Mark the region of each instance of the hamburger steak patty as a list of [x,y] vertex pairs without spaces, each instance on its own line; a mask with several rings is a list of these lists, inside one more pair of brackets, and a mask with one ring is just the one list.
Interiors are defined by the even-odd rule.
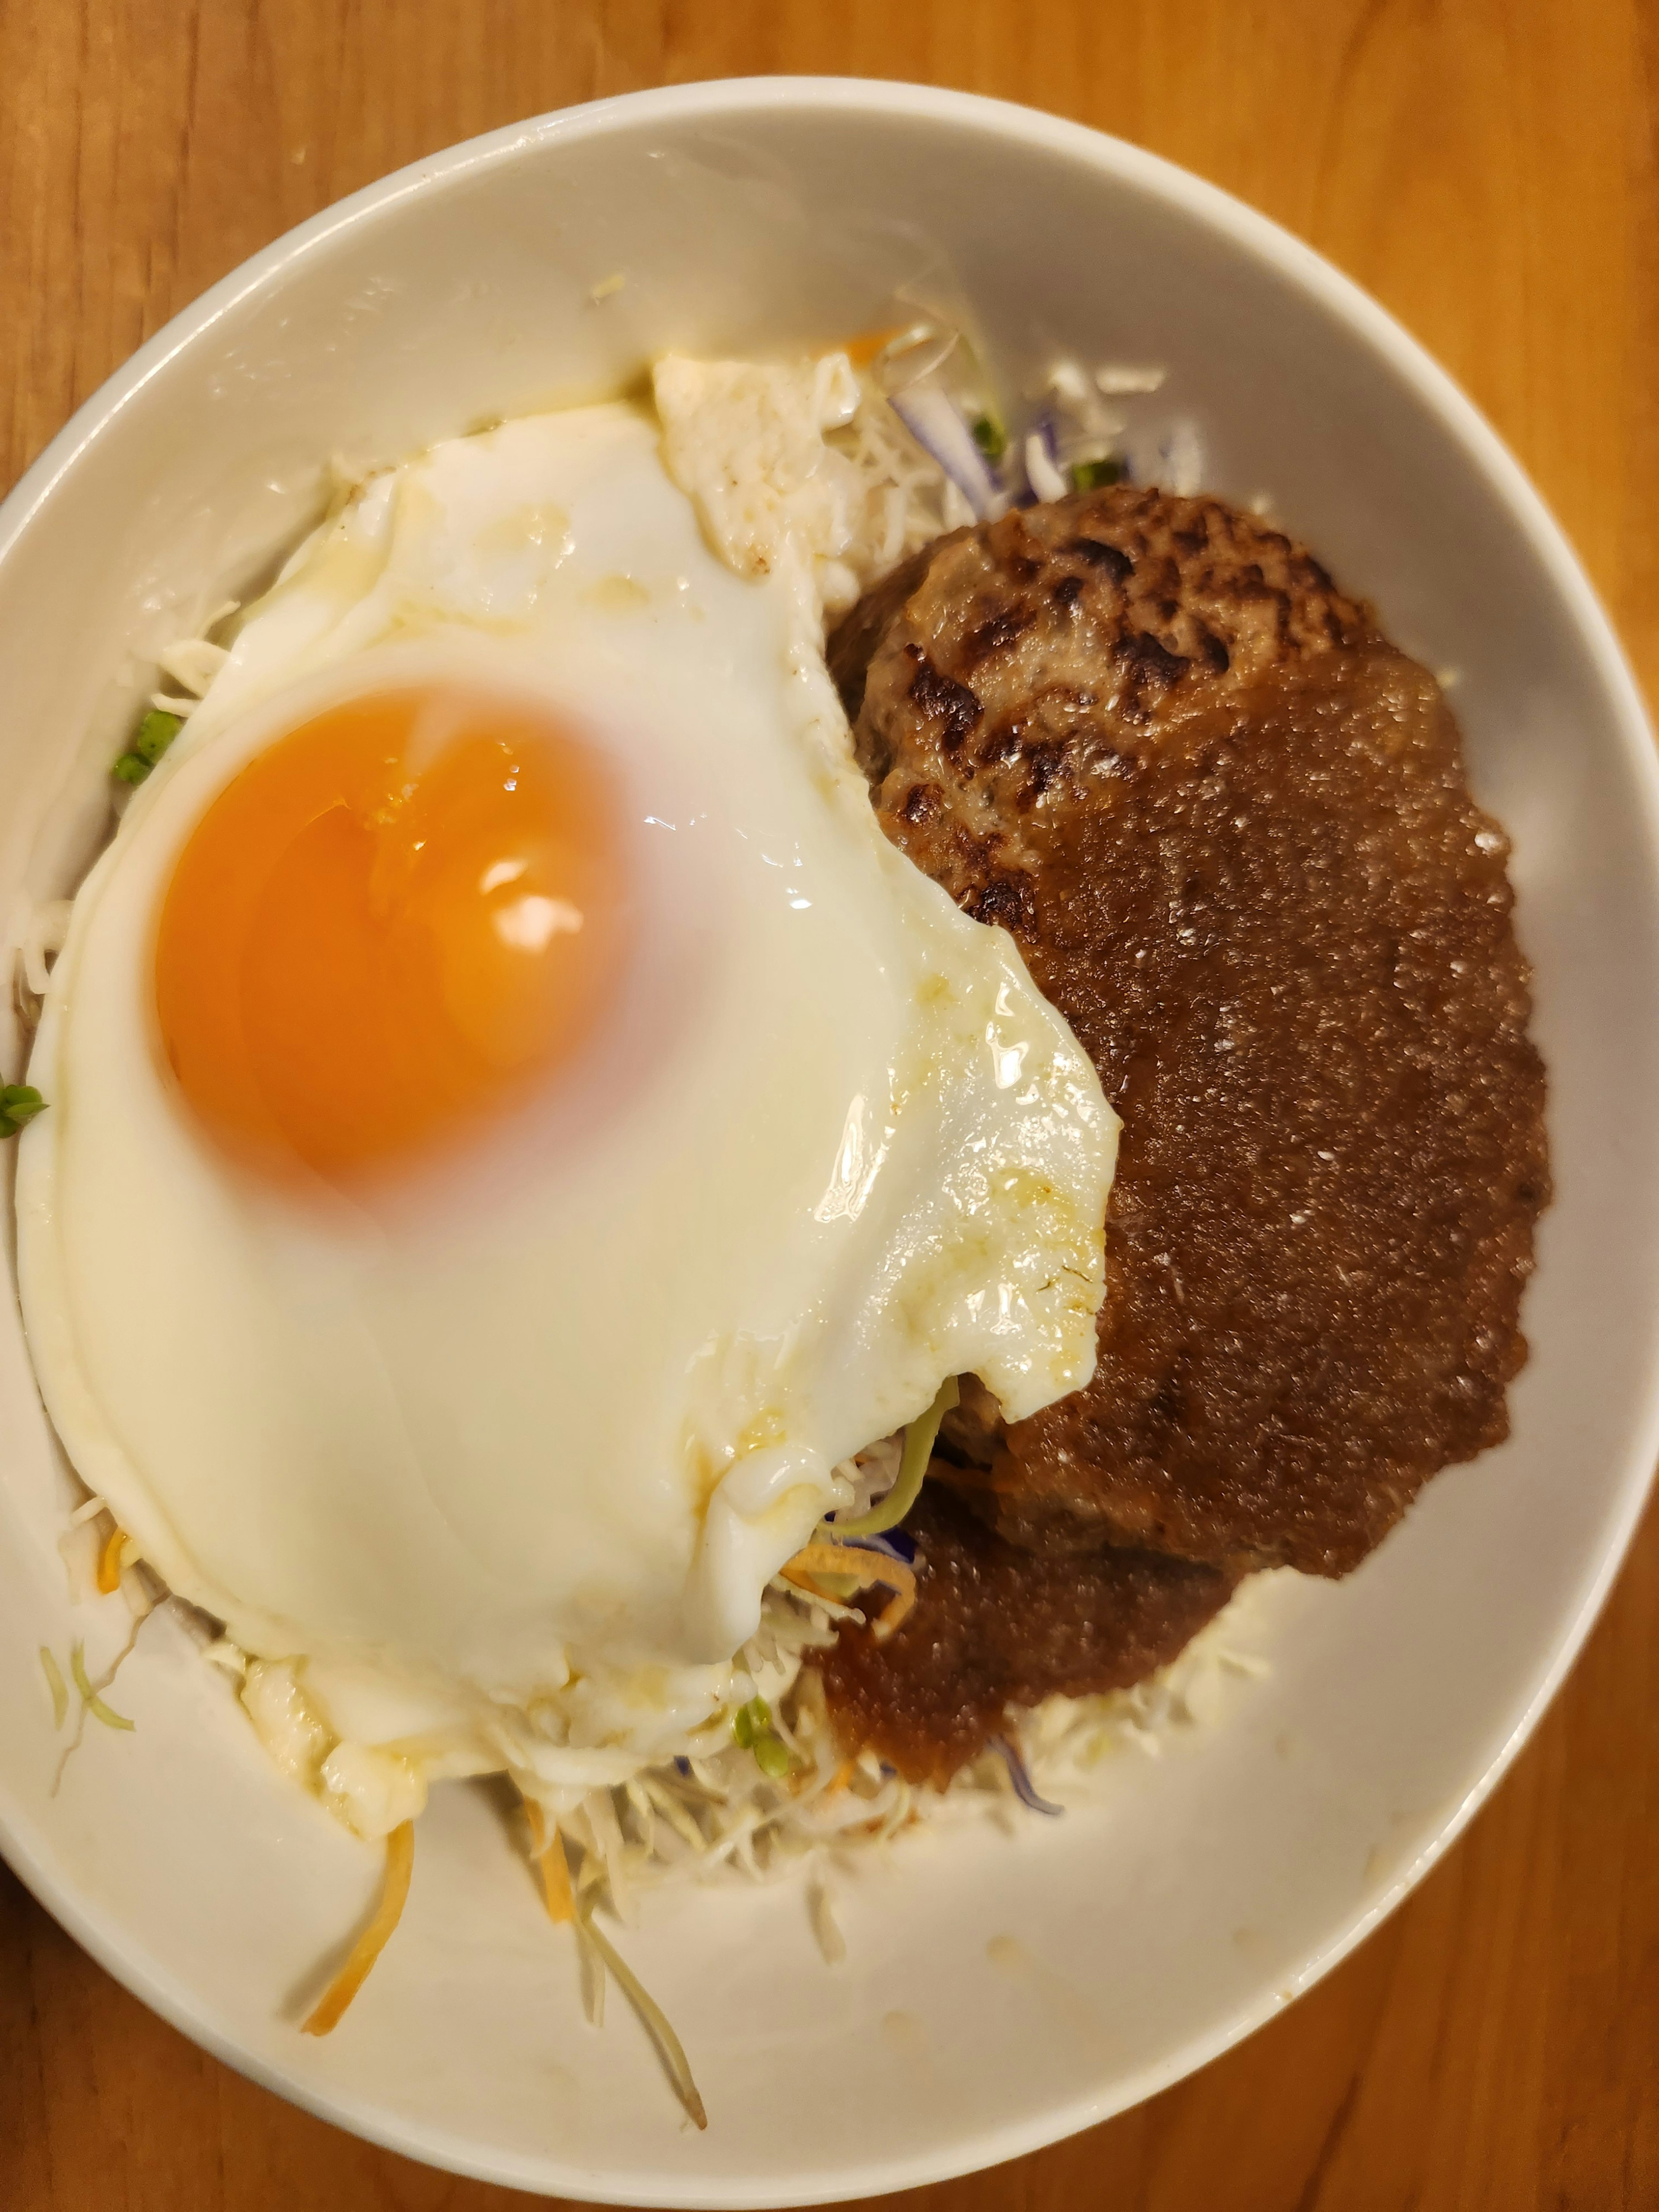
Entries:
[[1548,1182],[1541,1061],[1528,1038],[1528,975],[1512,933],[1504,836],[1468,793],[1457,730],[1436,684],[1288,538],[1218,501],[1121,487],[1079,495],[940,539],[859,603],[830,640],[830,658],[884,830],[969,912],[1011,929],[1040,988],[1066,1014],[1124,1123],[1108,1219],[1097,1372],[1086,1389],[1010,1428],[972,1385],[935,1461],[1003,1534],[1031,1551],[1138,1546],[1238,1569],[1278,1564],[1335,1576],[1357,1565],[1440,1466],[1468,1458],[1507,1434],[1504,1389],[1527,1356],[1516,1316]]
[[1007,1707],[1032,1707],[1051,1693],[1080,1695],[1129,1687],[1170,1662],[1231,1597],[1235,1577],[1212,1568],[1127,1548],[1036,1558],[1000,1539],[937,1482],[928,1484],[905,1522],[916,1544],[917,1599],[913,1611],[885,1642],[843,1623],[836,1644],[816,1660],[840,1740],[850,1754],[870,1747],[913,1782],[942,1784],[1007,1725]]

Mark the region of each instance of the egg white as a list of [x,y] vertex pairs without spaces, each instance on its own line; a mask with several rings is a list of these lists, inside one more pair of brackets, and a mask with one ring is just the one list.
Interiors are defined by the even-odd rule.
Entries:
[[[709,552],[645,415],[621,404],[531,419],[445,445],[373,481],[292,560],[79,894],[29,1070],[52,1106],[23,1135],[18,1168],[20,1271],[28,1338],[49,1410],[76,1466],[172,1589],[221,1618],[244,1651],[299,1662],[334,1732],[370,1745],[447,1731],[431,1771],[504,1764],[550,1784],[614,1779],[718,1710],[769,1579],[836,1498],[836,1463],[925,1410],[945,1376],[976,1372],[1017,1419],[1088,1379],[1116,1125],[1085,1054],[1032,985],[1009,937],[968,920],[882,837],[791,577],[739,578]],[[325,702],[402,680],[485,685],[544,701],[607,754],[623,792],[643,908],[637,968],[584,1066],[449,1171],[383,1205],[278,1198],[228,1171],[190,1120],[155,1046],[151,968],[156,909],[184,842],[215,795],[259,749]]]

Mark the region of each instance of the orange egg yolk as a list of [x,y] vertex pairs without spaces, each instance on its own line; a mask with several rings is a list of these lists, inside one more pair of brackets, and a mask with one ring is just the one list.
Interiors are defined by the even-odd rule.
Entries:
[[185,847],[161,906],[155,954],[155,1000],[162,1048],[190,1105],[213,1139],[240,1160],[270,1174],[292,1173],[296,1160],[338,1184],[459,1145],[481,1121],[512,1109],[577,1057],[615,994],[628,949],[629,904],[617,799],[594,752],[543,711],[482,694],[407,690],[358,698],[330,708],[274,742],[240,772],[208,808]]

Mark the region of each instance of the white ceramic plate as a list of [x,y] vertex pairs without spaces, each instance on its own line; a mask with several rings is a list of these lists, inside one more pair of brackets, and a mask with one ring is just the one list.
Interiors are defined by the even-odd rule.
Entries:
[[0,908],[69,886],[96,836],[106,766],[161,647],[251,579],[314,513],[325,458],[391,457],[483,417],[610,390],[659,344],[734,351],[830,339],[866,325],[896,283],[957,281],[1013,384],[1053,353],[1168,364],[1168,386],[1141,416],[1151,441],[1178,414],[1202,427],[1212,489],[1276,509],[1431,666],[1453,668],[1477,793],[1514,831],[1521,935],[1535,963],[1558,1186],[1525,1315],[1534,1356],[1512,1395],[1514,1442],[1440,1481],[1363,1571],[1336,1587],[1283,1578],[1272,1595],[1272,1671],[1160,1760],[1120,1761],[1094,1811],[920,1841],[840,1897],[849,1960],[824,1968],[793,1890],[714,1894],[651,1907],[631,1954],[685,2035],[711,2113],[707,2136],[684,2126],[635,2023],[616,2002],[602,2033],[581,2021],[568,1937],[550,1930],[488,1792],[441,1790],[422,1826],[412,1904],[394,1946],[331,2041],[301,2039],[295,2002],[374,1889],[379,1861],[270,1770],[222,1682],[161,1618],[119,1680],[135,1735],[93,1734],[52,1797],[57,1744],[37,1650],[85,1635],[94,1662],[118,1635],[118,1600],[71,1608],[55,1543],[69,1492],[40,1412],[11,1305],[0,1318],[0,1842],[25,1881],[102,1963],[184,2032],[284,2095],[411,2154],[531,2189],[657,2205],[779,2204],[896,2189],[1005,2158],[1105,2117],[1202,2063],[1322,1972],[1403,1895],[1490,1789],[1570,1662],[1618,1564],[1655,1459],[1659,1285],[1659,898],[1655,769],[1638,698],[1583,576],[1523,477],[1468,404],[1387,316],[1299,244],[1212,189],[1127,146],[1020,109],[904,86],[762,80],[635,95],[511,129],[416,166],[279,240],[170,325],[86,406],[16,489],[0,518]]

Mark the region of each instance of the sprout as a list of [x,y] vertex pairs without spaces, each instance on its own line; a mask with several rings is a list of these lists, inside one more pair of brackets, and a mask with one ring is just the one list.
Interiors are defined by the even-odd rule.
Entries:
[[762,1771],[770,1779],[781,1780],[789,1773],[795,1762],[794,1755],[778,1735],[769,1733],[757,1740],[753,1746],[753,1755]]
[[959,1403],[959,1387],[955,1377],[946,1377],[928,1411],[906,1428],[899,1474],[887,1495],[867,1513],[848,1521],[836,1520],[833,1530],[837,1539],[878,1534],[898,1525],[911,1509],[920,1493],[944,1414]]
[[707,2128],[707,2115],[683,2045],[666,2016],[593,1920],[592,1901],[580,1896],[576,1902],[577,1921],[587,1942],[616,1979],[653,2045],[676,2095],[699,2130]]
[[87,1712],[106,1727],[125,1731],[133,1730],[137,1725],[132,1719],[118,1715],[105,1704],[86,1673],[83,1645],[77,1641],[71,1649],[71,1674],[76,1687],[82,1696]]
[[42,1646],[40,1650],[40,1662],[52,1701],[55,1729],[61,1729],[68,1711],[68,1690],[58,1662],[49,1648]]
[[44,1109],[47,1103],[37,1090],[27,1085],[8,1085],[0,1087],[0,1139],[16,1134],[24,1125]]
[[738,1747],[751,1752],[759,1768],[770,1779],[781,1780],[796,1763],[796,1755],[773,1728],[769,1707],[765,1699],[757,1695],[732,1716],[732,1735]]
[[771,1717],[769,1708],[764,1698],[757,1695],[734,1714],[732,1723],[733,1737],[739,1747],[751,1750],[761,1738],[771,1732]]

